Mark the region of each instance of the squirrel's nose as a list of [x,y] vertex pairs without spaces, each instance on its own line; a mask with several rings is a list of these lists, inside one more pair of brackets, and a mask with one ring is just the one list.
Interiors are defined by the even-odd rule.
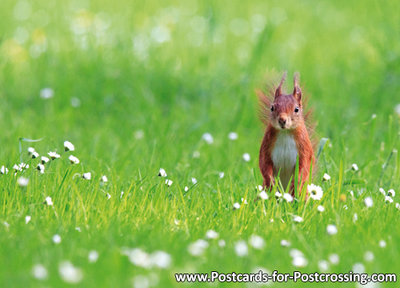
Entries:
[[279,120],[278,120],[280,125],[283,126],[285,125],[287,120],[285,119],[287,118],[279,118]]

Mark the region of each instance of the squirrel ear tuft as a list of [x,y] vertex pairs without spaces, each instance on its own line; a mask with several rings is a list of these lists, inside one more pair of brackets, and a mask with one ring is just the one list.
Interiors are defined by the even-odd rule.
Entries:
[[275,98],[276,98],[281,95],[282,95],[282,86],[286,78],[287,72],[285,71],[280,82],[280,83],[275,92]]
[[300,104],[301,102],[302,93],[298,81],[299,83],[299,74],[297,71],[294,75],[294,87],[293,96]]

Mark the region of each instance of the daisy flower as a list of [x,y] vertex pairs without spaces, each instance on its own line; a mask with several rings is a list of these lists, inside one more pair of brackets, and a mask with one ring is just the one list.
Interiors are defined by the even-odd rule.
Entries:
[[94,263],[98,260],[99,256],[98,252],[94,250],[91,250],[88,255],[88,259],[90,263]]
[[169,188],[173,183],[173,181],[168,179],[167,180],[166,178],[165,183]]
[[193,185],[197,184],[197,179],[193,177],[191,179],[192,184],[195,184]]
[[167,175],[166,171],[162,168],[161,169],[160,167],[158,176],[163,177],[167,177]]
[[9,170],[3,165],[4,166],[1,166],[0,170],[0,174],[4,174],[2,175],[8,174]]
[[219,178],[222,178],[220,179],[224,178],[224,172],[219,172]]
[[258,196],[263,200],[267,200],[269,198],[267,193],[263,190],[263,191],[260,192]]
[[283,195],[283,199],[285,199],[288,203],[289,201],[289,203],[293,201],[293,196],[292,195],[288,193],[284,193]]
[[59,272],[60,276],[63,280],[63,281],[68,283],[75,284],[81,282],[83,278],[83,274],[82,270],[74,266],[71,262],[67,261],[66,261],[59,263]]
[[231,132],[228,134],[228,138],[233,141],[238,139],[238,134],[235,132]]
[[299,223],[303,222],[305,220],[303,218],[297,215],[293,215],[293,221]]
[[373,201],[371,197],[368,197],[364,199],[364,202],[367,208],[369,208],[373,206]]
[[70,142],[68,141],[64,141],[64,147],[65,151],[74,151],[75,149],[74,145]]
[[48,156],[53,160],[60,158],[61,156],[55,152],[50,151],[49,153],[48,151]]
[[325,210],[324,206],[320,205],[317,207],[317,210],[322,213],[322,212],[326,211]]
[[246,242],[242,240],[236,241],[234,249],[237,256],[242,257],[247,256],[248,254],[248,247]]
[[86,180],[91,180],[91,172],[85,172],[87,173],[83,173],[82,178]]
[[249,162],[251,158],[249,153],[244,153],[242,157],[244,158],[242,159],[246,162]]
[[43,174],[44,174],[45,166],[43,164],[39,163],[37,166],[37,171],[38,169],[40,173]]
[[202,139],[208,144],[212,144],[214,141],[213,136],[209,133],[205,133],[202,135]]
[[249,239],[249,243],[252,247],[256,249],[260,249],[264,248],[265,244],[265,242],[263,238],[257,235],[251,235]]
[[328,228],[326,229],[328,234],[330,235],[334,235],[337,234],[338,231],[336,226],[332,224],[330,224],[326,227]]
[[71,164],[79,164],[80,162],[80,160],[76,157],[72,155],[70,155],[69,158],[68,158]]
[[29,181],[29,179],[24,177],[19,177],[17,181],[18,185],[21,187],[26,187],[28,185]]
[[32,273],[33,277],[39,280],[43,280],[47,279],[48,275],[48,271],[47,270],[44,266],[40,264],[35,264],[32,269]]
[[314,184],[311,184],[307,186],[307,190],[310,196],[313,200],[321,200],[321,199],[323,195],[323,191],[321,187]]
[[324,181],[329,181],[331,179],[330,175],[329,175],[326,173],[324,173],[323,178]]
[[62,243],[61,242],[61,236],[57,234],[56,234],[52,237],[52,241],[56,244]]
[[291,244],[288,240],[282,239],[280,243],[282,247],[289,247]]
[[101,175],[100,181],[103,183],[107,183],[108,181],[108,180],[107,176],[103,175],[102,177]]
[[240,204],[237,202],[233,204],[233,208],[236,209],[240,209],[241,205],[240,207]]
[[25,218],[25,223],[28,224],[31,220],[31,216],[27,215]]
[[353,163],[351,167],[352,170],[354,171],[358,171],[359,169],[357,164]]
[[388,189],[388,195],[392,197],[395,197],[395,193],[394,189],[390,189],[389,191]]
[[51,197],[49,196],[48,195],[45,199],[45,201],[46,205],[51,206],[53,206],[53,202]]
[[220,236],[219,235],[216,231],[212,230],[208,230],[206,233],[206,238],[209,239],[216,239]]
[[54,90],[51,88],[44,88],[40,90],[40,98],[45,99],[49,99],[53,97],[54,95]]
[[200,239],[192,243],[188,246],[188,252],[193,256],[199,256],[203,254],[207,248],[208,248],[209,244],[208,242],[202,239]]
[[41,163],[44,164],[48,163],[50,160],[48,157],[42,156],[41,159]]

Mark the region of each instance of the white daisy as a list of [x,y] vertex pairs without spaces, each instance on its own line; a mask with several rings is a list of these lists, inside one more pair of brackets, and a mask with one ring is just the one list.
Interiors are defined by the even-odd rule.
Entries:
[[243,156],[242,155],[244,161],[249,162],[251,158],[250,159],[250,154],[248,153],[244,153]]
[[224,178],[224,172],[219,172],[219,178],[222,178],[220,179]]
[[184,190],[186,193],[189,189],[189,187],[187,186],[186,187],[185,185]]
[[106,196],[108,200],[111,199],[111,195],[108,193],[107,192]]
[[236,209],[240,209],[241,205],[240,207],[240,204],[237,202],[233,204],[233,208]]
[[28,147],[27,152],[28,150],[28,155],[31,155],[35,152],[37,151],[32,147]]
[[40,98],[45,99],[49,99],[53,97],[54,95],[54,90],[51,88],[44,88],[40,90]]
[[31,155],[32,159],[38,158],[40,156],[39,153],[38,154],[35,150]]
[[303,218],[297,215],[293,215],[293,221],[299,223],[303,222],[305,220]]
[[27,215],[25,218],[25,223],[28,224],[31,220],[31,216]]
[[33,277],[39,280],[43,280],[47,279],[48,275],[48,271],[47,270],[44,266],[40,264],[35,264],[32,269],[32,273]]
[[396,203],[395,206],[396,208],[400,210],[400,203]]
[[43,174],[44,174],[45,168],[46,167],[42,164],[40,162],[37,166],[37,171],[38,169],[40,173]]
[[337,265],[339,263],[340,259],[338,254],[330,254],[328,258],[330,263],[334,265]]
[[216,231],[212,230],[208,230],[206,233],[206,238],[209,239],[216,239],[220,236],[219,235]]
[[169,188],[173,183],[173,181],[168,179],[167,180],[166,178],[165,183]]
[[248,204],[247,199],[243,198],[241,198],[241,201],[242,203],[247,205]]
[[322,212],[326,211],[325,210],[324,206],[320,205],[317,207],[317,210],[322,213]]
[[386,196],[386,192],[385,191],[383,188],[379,188],[379,192],[384,196]]
[[225,247],[226,245],[226,244],[225,240],[222,239],[218,241],[218,246],[221,247]]
[[321,200],[321,199],[323,195],[323,191],[321,187],[314,184],[311,184],[307,186],[307,188],[310,198],[314,200]]
[[167,253],[163,251],[156,251],[152,253],[151,253],[149,258],[150,264],[150,266],[155,267],[162,268],[160,269],[165,269],[169,267],[172,261],[172,260],[171,256]]
[[388,189],[388,195],[392,197],[395,197],[395,193],[394,189],[390,189],[389,191]]
[[208,248],[209,244],[208,242],[202,239],[200,239],[192,243],[188,246],[188,252],[193,256],[199,256],[203,254],[207,248]]
[[318,263],[319,270],[322,272],[325,272],[329,270],[329,262],[325,260],[320,260]]
[[252,247],[256,249],[260,249],[264,248],[265,244],[265,242],[263,238],[257,235],[251,235],[249,239],[249,243]]
[[103,175],[102,177],[101,175],[100,181],[103,183],[107,183],[108,181],[108,180],[107,176]]
[[57,234],[55,234],[52,238],[53,243],[57,244],[61,243],[61,236]]
[[293,196],[292,195],[288,193],[284,193],[283,195],[283,199],[285,199],[288,203],[289,201],[289,203],[293,201]]
[[64,282],[75,284],[81,282],[83,278],[83,274],[82,270],[74,266],[71,262],[66,261],[59,263],[59,273]]
[[205,133],[202,135],[202,139],[208,144],[212,144],[214,141],[213,136],[209,133]]
[[324,173],[323,178],[324,181],[329,181],[331,179],[330,175],[329,175],[326,173]]
[[353,266],[352,271],[355,273],[360,274],[365,272],[365,266],[361,263],[355,263]]
[[334,235],[337,234],[338,231],[336,226],[332,224],[330,224],[326,227],[328,228],[326,229],[328,234],[330,235]]
[[144,138],[144,131],[142,130],[138,130],[134,132],[134,135],[135,139],[139,140]]
[[389,196],[385,196],[385,202],[392,203],[393,203],[393,199]]
[[277,198],[281,198],[282,196],[282,194],[281,193],[277,191],[275,194],[276,199]]
[[48,156],[53,160],[60,158],[61,156],[55,152],[50,151],[49,153],[48,151]]
[[19,177],[17,181],[18,185],[21,187],[26,187],[28,185],[29,181],[29,179],[24,177]]
[[197,179],[193,177],[191,179],[192,184],[195,184],[193,185],[197,184]]
[[64,147],[65,151],[74,151],[75,149],[74,145],[70,142],[68,141],[64,141]]
[[98,260],[99,256],[98,252],[94,250],[91,250],[88,255],[88,259],[90,263],[94,263]]
[[308,265],[308,260],[303,256],[297,256],[292,259],[292,265],[296,267],[304,267]]
[[1,166],[0,170],[0,174],[4,174],[2,175],[8,174],[9,170],[3,165],[4,166]]
[[158,176],[165,177],[167,177],[167,175],[166,171],[162,168],[161,169],[160,167]]
[[238,139],[238,134],[235,132],[231,132],[228,134],[228,138],[233,141]]
[[48,195],[45,199],[45,201],[46,205],[51,206],[53,206],[53,202],[51,197],[49,196]]
[[354,171],[358,171],[359,169],[357,164],[353,163],[351,167],[352,170]]
[[41,163],[44,164],[48,163],[50,160],[48,157],[42,156],[41,159]]
[[381,240],[379,241],[379,245],[381,248],[385,248],[387,245],[385,240]]
[[267,193],[265,191],[261,191],[258,195],[262,200],[267,200],[269,198]]
[[83,173],[82,178],[86,180],[91,180],[91,172],[85,172],[87,173]]
[[263,191],[263,186],[262,185],[258,185],[257,187],[256,185],[256,190],[261,191]]
[[280,243],[282,247],[289,247],[291,244],[288,240],[282,239]]
[[15,171],[15,172],[20,171],[22,171],[22,169],[19,165],[15,164],[14,163],[13,168]]
[[248,255],[248,248],[247,244],[244,240],[240,240],[235,243],[235,247],[234,247],[236,255],[240,257],[243,257]]
[[70,155],[69,158],[68,158],[71,164],[79,164],[80,162],[80,160],[76,157],[72,155]]
[[367,262],[372,262],[374,259],[374,254],[370,251],[366,251],[364,255],[364,260]]
[[364,200],[364,202],[367,208],[369,208],[373,206],[373,201],[371,197],[366,197]]

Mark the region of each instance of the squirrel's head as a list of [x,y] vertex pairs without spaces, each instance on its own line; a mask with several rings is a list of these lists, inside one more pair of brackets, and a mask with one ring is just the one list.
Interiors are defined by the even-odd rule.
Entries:
[[274,100],[270,108],[271,112],[270,120],[273,127],[279,130],[294,129],[303,121],[302,102],[302,93],[298,83],[298,76],[297,72],[294,76],[294,89],[292,94],[286,94],[282,93],[282,84],[284,83],[286,76],[286,71],[281,80],[279,85],[275,91]]

